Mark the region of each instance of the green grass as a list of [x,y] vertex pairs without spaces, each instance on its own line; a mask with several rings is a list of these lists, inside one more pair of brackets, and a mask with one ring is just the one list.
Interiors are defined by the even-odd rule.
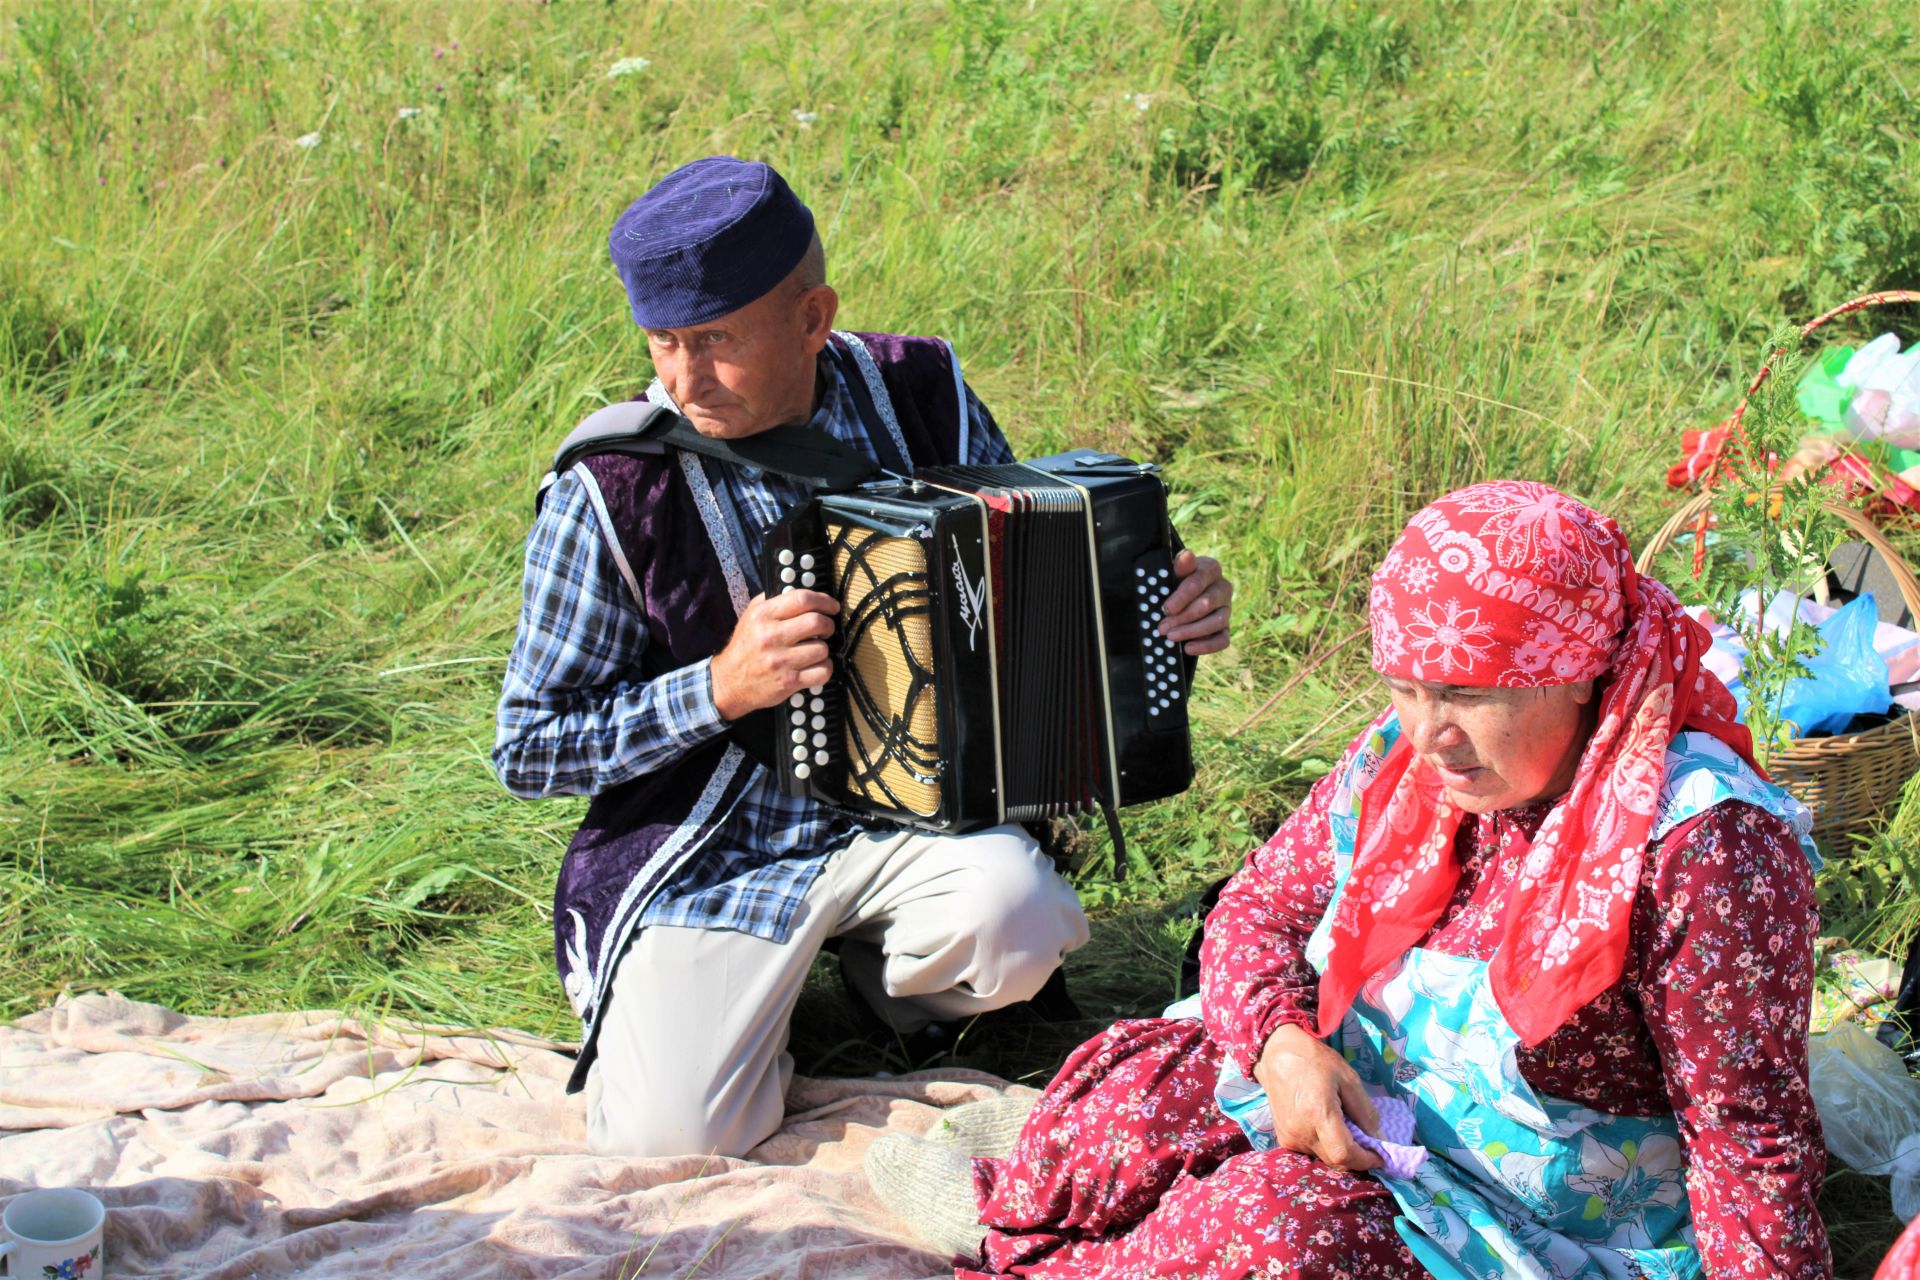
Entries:
[[[194,1011],[337,1004],[566,1034],[572,1025],[551,970],[548,894],[579,804],[511,802],[487,771],[491,709],[517,606],[518,552],[543,458],[573,420],[649,376],[603,248],[611,217],[672,164],[716,150],[772,159],[819,213],[847,325],[948,335],[1019,450],[1099,443],[1167,464],[1186,538],[1225,560],[1241,588],[1236,651],[1205,664],[1197,716],[1203,772],[1192,797],[1133,816],[1134,875],[1117,886],[1092,861],[1082,883],[1102,922],[1074,977],[1094,1015],[1153,1008],[1171,989],[1185,905],[1267,831],[1379,699],[1358,644],[1329,652],[1358,623],[1367,572],[1408,513],[1454,484],[1504,473],[1551,480],[1618,514],[1637,543],[1656,527],[1679,430],[1724,412],[1771,326],[1868,287],[1920,283],[1920,59],[1894,4],[1726,3],[1035,3],[553,6],[549,5],[0,4],[0,1015],[17,1015],[67,989],[113,988]],[[1311,666],[1285,698],[1235,733],[1278,687]],[[615,60],[639,55],[651,68],[610,79]]]

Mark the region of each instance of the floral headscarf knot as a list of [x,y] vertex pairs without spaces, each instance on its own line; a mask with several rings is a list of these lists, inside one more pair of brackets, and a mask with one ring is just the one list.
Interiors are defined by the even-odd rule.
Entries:
[[[1531,688],[1593,680],[1600,682],[1598,717],[1570,788],[1541,825],[1523,867],[1490,972],[1496,1002],[1525,1043],[1536,1044],[1618,979],[1625,961],[1631,908],[1652,833],[1668,743],[1685,728],[1709,731],[1752,763],[1751,742],[1727,689],[1698,662],[1710,641],[1663,584],[1637,575],[1626,540],[1612,520],[1542,483],[1498,480],[1458,490],[1416,513],[1373,577],[1369,606],[1374,668],[1386,676],[1457,686]],[[1366,980],[1388,967],[1424,937],[1451,899],[1459,872],[1451,850],[1462,815],[1402,736],[1364,787],[1353,866],[1336,907],[1319,1005],[1321,1035],[1335,1028]]]

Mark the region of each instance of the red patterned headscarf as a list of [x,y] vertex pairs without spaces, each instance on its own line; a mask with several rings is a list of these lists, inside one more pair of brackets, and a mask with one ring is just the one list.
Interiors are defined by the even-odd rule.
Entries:
[[[1683,728],[1704,729],[1752,763],[1751,740],[1726,687],[1699,663],[1711,641],[1664,584],[1639,576],[1615,522],[1544,484],[1499,480],[1455,491],[1416,514],[1373,577],[1370,604],[1374,667],[1385,676],[1462,686],[1531,688],[1595,679],[1599,696],[1597,724],[1583,750],[1572,785],[1541,824],[1524,863],[1489,973],[1496,1002],[1523,1042],[1536,1045],[1619,978],[1625,961],[1631,910],[1654,823],[1668,745]],[[1319,994],[1320,1033],[1336,1028],[1363,985],[1422,939],[1449,903],[1459,877],[1453,842],[1463,814],[1402,735],[1357,797],[1359,826],[1351,873],[1336,909]]]

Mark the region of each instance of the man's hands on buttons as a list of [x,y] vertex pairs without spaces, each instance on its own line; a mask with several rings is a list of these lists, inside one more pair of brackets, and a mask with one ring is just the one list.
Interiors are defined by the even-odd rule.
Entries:
[[831,596],[813,590],[791,589],[772,596],[756,595],[742,613],[727,646],[710,661],[710,676],[715,705],[723,717],[731,722],[750,712],[779,704],[794,693],[826,682],[832,670],[827,641],[840,606]]
[[1181,550],[1173,561],[1173,569],[1178,585],[1166,602],[1159,631],[1174,643],[1184,643],[1185,653],[1196,656],[1217,652],[1226,648],[1230,642],[1229,629],[1233,584],[1224,577],[1220,563],[1211,557],[1196,556],[1191,550]]

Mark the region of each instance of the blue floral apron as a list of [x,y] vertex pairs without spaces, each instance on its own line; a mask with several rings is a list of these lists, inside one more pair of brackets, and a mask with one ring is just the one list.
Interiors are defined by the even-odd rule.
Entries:
[[[1431,1153],[1412,1179],[1376,1174],[1403,1210],[1395,1225],[1416,1259],[1440,1280],[1602,1277],[1696,1277],[1704,1274],[1693,1236],[1678,1129],[1672,1116],[1617,1116],[1539,1094],[1524,1080],[1517,1064],[1518,1039],[1493,1000],[1488,963],[1414,947],[1368,991],[1345,1017],[1334,1041],[1371,1091],[1400,1097],[1414,1108],[1417,1141]],[[1655,837],[1726,799],[1745,801],[1784,819],[1818,868],[1808,811],[1784,791],[1764,781],[1710,734],[1680,734],[1668,751]],[[1353,859],[1360,793],[1400,731],[1391,716],[1371,734],[1334,794],[1331,815],[1337,887],[1307,950],[1316,968],[1324,968],[1331,920]],[[1226,1062],[1216,1091],[1222,1108],[1240,1124],[1258,1150],[1275,1145],[1265,1092]],[[1198,1016],[1198,997],[1167,1010],[1168,1016]]]

